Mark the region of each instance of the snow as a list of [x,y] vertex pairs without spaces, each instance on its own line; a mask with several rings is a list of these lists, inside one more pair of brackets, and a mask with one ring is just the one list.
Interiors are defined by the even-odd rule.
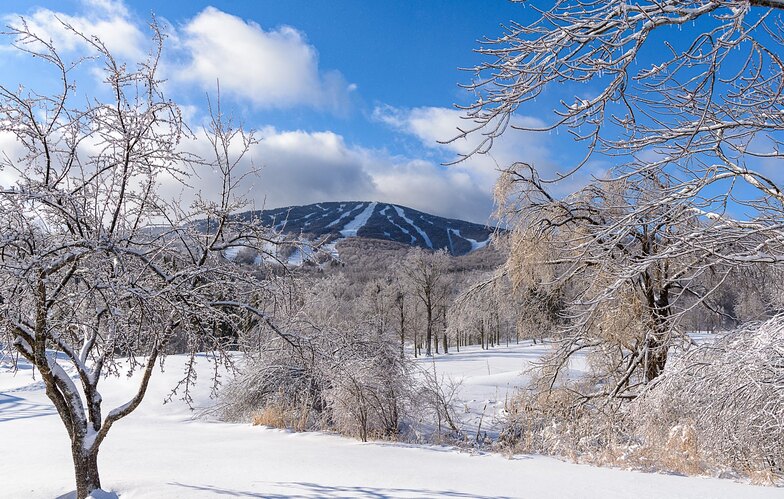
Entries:
[[344,212],[345,205],[341,204],[337,211],[341,212],[341,213],[339,217],[331,222],[331,223],[326,226],[329,227],[333,227],[339,224],[341,221],[350,216],[350,215],[353,210],[345,211]]
[[237,256],[242,247],[238,246],[233,246],[227,248],[223,250],[223,254],[226,259],[231,260],[233,261]]
[[287,265],[292,266],[301,266],[304,262],[312,260],[314,255],[316,251],[308,244],[302,241],[294,250],[287,260]]
[[393,225],[399,229],[405,234],[408,235],[411,239],[410,243],[413,244],[416,242],[416,238],[411,234],[409,230],[401,226],[394,221],[391,216],[387,215],[386,213],[389,207],[390,206],[386,206],[380,213],[386,216],[388,221]]
[[333,259],[338,260],[339,258],[339,252],[337,249],[337,244],[344,239],[343,238],[339,238],[329,243],[323,244],[320,248],[320,250],[330,255]]
[[346,224],[340,232],[344,237],[356,236],[359,229],[361,229],[367,222],[373,213],[377,205],[377,202],[372,202],[367,205],[363,211],[356,216],[353,220]]
[[428,248],[433,248],[433,245],[427,233],[414,223],[414,221],[406,216],[404,211],[401,207],[392,205],[399,216],[415,229],[425,242]]
[[[460,429],[471,438],[475,437],[481,419],[481,433],[496,439],[499,433],[506,404],[514,395],[517,389],[526,386],[531,378],[525,373],[531,366],[531,362],[541,358],[551,346],[547,344],[526,342],[521,344],[483,350],[478,346],[462,347],[460,353],[451,348],[450,354],[418,359],[419,365],[442,379],[460,384],[456,402]],[[578,354],[570,363],[568,372],[570,376],[578,376],[588,370],[584,355]]]
[[[489,453],[465,453],[449,447],[404,445],[391,442],[363,443],[345,438],[317,433],[295,433],[199,418],[183,402],[161,403],[185,370],[184,357],[172,356],[165,361],[165,372],[154,372],[146,399],[135,412],[115,425],[100,449],[99,464],[104,492],[93,497],[145,498],[282,497],[440,497],[465,498],[516,497],[559,498],[669,498],[781,498],[782,490],[717,479],[646,473],[573,464],[547,457],[522,455],[511,458]],[[39,380],[24,363],[16,373],[0,358],[0,435],[6,456],[0,459],[0,497],[51,498],[72,496],[73,480],[68,437]],[[527,344],[487,350],[470,349],[419,361],[441,373],[462,379],[460,398],[475,406],[492,403],[495,411],[514,387],[526,381],[520,372],[547,347]],[[102,381],[105,412],[127,401],[135,389],[134,378],[120,377]],[[198,358],[199,382],[192,394],[196,407],[211,407],[209,376],[212,368],[207,357]]]
[[[467,241],[471,244],[471,248],[470,252],[486,247],[489,243],[491,239],[490,237],[483,241],[479,241],[466,237],[461,234],[460,230],[454,229],[448,229],[453,233],[459,237]],[[451,242],[451,236],[450,238],[450,244]]]

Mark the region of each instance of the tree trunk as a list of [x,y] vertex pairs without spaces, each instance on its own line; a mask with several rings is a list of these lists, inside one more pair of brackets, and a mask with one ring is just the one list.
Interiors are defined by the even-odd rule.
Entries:
[[401,359],[405,359],[405,312],[402,299],[401,297],[400,301],[400,305],[399,309],[400,313],[400,341],[401,339],[400,348],[400,353]]
[[432,352],[431,348],[432,342],[432,327],[433,323],[432,314],[432,307],[429,301],[426,305],[427,311],[427,326],[425,344],[426,342],[426,356],[428,357],[432,356]]
[[95,490],[101,488],[97,464],[98,449],[92,452],[85,451],[81,442],[72,444],[72,456],[74,465],[76,485],[77,487],[76,493],[77,499],[82,499],[88,496]]
[[646,288],[646,296],[649,308],[651,331],[646,339],[644,344],[645,352],[645,382],[649,382],[655,379],[663,372],[667,359],[670,340],[667,322],[670,314],[669,292],[667,288],[659,287],[654,291],[654,279],[646,272],[643,277]]
[[646,342],[647,355],[645,369],[645,381],[650,382],[659,376],[664,369],[667,359],[668,353],[668,349],[666,344],[654,338],[649,338]]

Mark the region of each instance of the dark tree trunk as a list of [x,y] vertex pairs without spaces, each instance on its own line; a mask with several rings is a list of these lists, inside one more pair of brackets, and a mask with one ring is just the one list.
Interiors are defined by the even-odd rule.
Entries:
[[72,452],[77,490],[77,499],[82,499],[88,496],[95,490],[101,488],[100,480],[98,471],[97,460],[98,451],[90,452],[85,451],[81,443],[74,443],[72,446]]
[[668,352],[667,345],[659,341],[655,338],[650,338],[646,343],[647,354],[645,379],[648,383],[658,377],[664,369],[667,360]]
[[[643,346],[645,358],[644,370],[645,382],[650,382],[659,376],[664,369],[668,357],[669,341],[668,321],[670,313],[669,292],[666,286],[656,286],[656,281],[647,270],[643,275],[643,281],[650,320],[650,332],[646,338]],[[665,263],[665,270],[662,274],[667,275]],[[646,254],[651,252],[646,250]]]
[[426,342],[426,356],[430,357],[432,354],[431,346],[432,344],[432,327],[433,323],[432,312],[432,306],[429,302],[426,304],[427,312],[427,326],[425,344]]
[[[399,303],[399,307],[400,341],[400,355],[401,359],[405,359],[405,312],[403,298],[402,294],[398,296]],[[416,345],[415,350],[416,352]]]

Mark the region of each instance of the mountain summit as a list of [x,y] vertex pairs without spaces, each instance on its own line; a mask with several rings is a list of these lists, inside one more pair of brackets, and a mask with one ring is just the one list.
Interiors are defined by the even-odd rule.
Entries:
[[331,241],[353,237],[387,240],[434,250],[445,249],[452,255],[463,255],[487,245],[494,230],[490,227],[465,221],[440,217],[402,206],[377,202],[325,202],[314,204],[248,212],[240,216],[258,219],[260,223],[287,234],[305,234],[317,237],[329,237]]

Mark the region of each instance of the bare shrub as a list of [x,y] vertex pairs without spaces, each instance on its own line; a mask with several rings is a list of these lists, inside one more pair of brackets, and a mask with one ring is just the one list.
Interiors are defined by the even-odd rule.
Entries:
[[326,401],[334,431],[347,435],[366,441],[370,438],[395,438],[398,434],[401,417],[406,410],[410,396],[403,381],[410,381],[400,369],[400,359],[393,354],[388,363],[374,358],[347,359],[334,377],[331,388],[326,393]]
[[535,386],[522,392],[508,404],[505,425],[500,437],[501,445],[515,452],[531,452],[563,456],[576,461],[670,471],[684,474],[727,473],[748,477],[759,483],[777,483],[784,479],[784,437],[784,317],[780,315],[765,322],[750,324],[672,358],[664,372],[642,395],[630,401],[585,397],[586,384],[595,384],[589,377],[577,382],[564,381],[548,391]]
[[218,416],[225,420],[235,422],[247,422],[251,421],[255,424],[277,427],[287,427],[301,430],[319,427],[317,418],[322,406],[321,385],[318,380],[313,366],[304,355],[298,355],[295,348],[282,342],[273,342],[270,346],[247,363],[241,374],[228,383],[221,393],[221,400],[218,406]]
[[454,402],[461,384],[443,375],[439,376],[434,367],[432,372],[426,369],[420,370],[420,385],[417,392],[416,403],[419,410],[419,416],[424,420],[434,423],[436,431],[435,436],[437,440],[441,439],[443,432],[448,431],[452,437],[461,437],[462,433],[458,425],[460,423],[455,410]]
[[536,453],[563,456],[575,461],[613,463],[619,459],[621,449],[626,439],[625,433],[621,431],[620,403],[604,403],[600,406],[586,400],[572,387],[561,387],[548,392],[525,390],[507,404],[506,423],[499,438],[501,445],[515,452]]
[[688,447],[684,460],[696,467],[698,459],[706,469],[717,471],[732,470],[763,481],[775,481],[784,478],[784,439],[781,432],[784,427],[784,318],[780,315],[765,322],[751,324],[722,336],[714,342],[699,347],[676,359],[660,381],[634,403],[634,414],[641,423],[637,431],[645,447],[656,449],[663,455],[671,454],[677,436],[681,435],[682,446]]
[[254,264],[259,256],[259,252],[254,248],[246,247],[241,247],[234,258],[234,262],[240,264],[250,265]]
[[301,401],[293,401],[287,400],[284,393],[279,393],[277,397],[270,398],[261,409],[255,411],[252,415],[251,421],[254,426],[266,426],[279,429],[291,429],[295,431],[306,431],[311,423],[310,418],[312,411],[308,404]]
[[398,336],[387,317],[387,310],[372,299],[372,285],[358,293],[344,277],[318,279],[298,291],[302,293],[301,306],[290,311],[287,328],[298,330],[297,342],[265,340],[263,349],[253,354],[241,374],[224,389],[218,413],[221,418],[232,421],[250,422],[299,430],[317,430],[332,431],[366,440],[370,438],[394,438],[398,434],[401,418],[407,413],[413,381],[408,360],[400,355]]

